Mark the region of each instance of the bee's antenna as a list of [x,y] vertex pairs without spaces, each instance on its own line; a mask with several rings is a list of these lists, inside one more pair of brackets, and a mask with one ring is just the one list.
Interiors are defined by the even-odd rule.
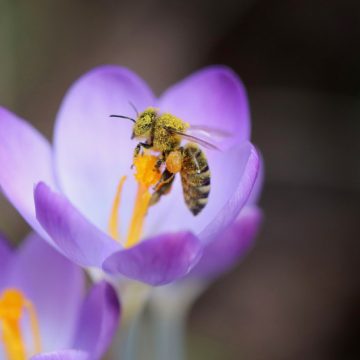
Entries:
[[137,109],[134,104],[130,101],[129,102],[130,106],[132,107],[135,112],[137,116],[138,117],[139,117],[139,113]]
[[120,115],[116,115],[112,114],[114,115],[110,115],[110,117],[114,117],[126,119],[130,120],[135,123],[136,122],[135,119],[125,116]]

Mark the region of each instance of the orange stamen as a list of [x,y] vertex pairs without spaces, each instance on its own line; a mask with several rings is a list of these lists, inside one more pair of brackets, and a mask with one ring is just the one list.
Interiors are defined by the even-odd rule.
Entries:
[[126,176],[122,176],[120,180],[117,189],[116,194],[114,199],[111,213],[108,225],[108,232],[111,237],[116,241],[120,241],[119,219],[119,208],[121,199],[121,195],[123,186],[126,179]]
[[151,195],[148,190],[143,184],[139,184],[132,217],[127,238],[127,243],[126,241],[125,247],[130,247],[136,244],[139,240],[142,234],[143,227],[146,213],[147,213],[149,201],[150,201]]
[[[151,196],[149,189],[153,186],[158,183],[161,177],[161,172],[155,168],[158,157],[151,155],[144,154],[134,159],[134,165],[136,169],[134,176],[138,184],[138,188],[131,220],[126,241],[124,245],[126,247],[130,247],[138,243],[142,234],[145,217],[147,213]],[[114,200],[109,222],[108,230],[110,235],[116,240],[120,239],[118,224],[118,217],[120,202],[120,197],[125,179],[125,177],[121,177]]]
[[9,360],[26,360],[31,354],[26,354],[26,350],[23,337],[22,335],[20,323],[25,310],[27,310],[30,320],[30,326],[34,344],[33,354],[41,352],[40,330],[35,309],[30,300],[26,299],[24,295],[19,290],[13,289],[6,289],[0,298],[0,311],[1,337],[1,341],[3,342],[6,355]]
[[136,173],[134,175],[138,183],[138,189],[137,193],[132,217],[125,247],[130,247],[136,245],[140,239],[142,232],[145,218],[151,197],[149,190],[150,187],[158,183],[162,174],[155,167],[157,160],[156,156],[144,154],[144,155],[137,157],[134,161],[134,165],[136,169]]
[[34,345],[34,353],[38,353],[41,352],[41,341],[40,330],[38,321],[36,311],[33,305],[29,300],[25,300],[24,304],[29,314],[30,320],[31,332],[32,330]]

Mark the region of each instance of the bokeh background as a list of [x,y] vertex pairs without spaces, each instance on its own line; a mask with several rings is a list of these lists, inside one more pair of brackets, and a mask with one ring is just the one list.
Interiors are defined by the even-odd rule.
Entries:
[[[160,94],[166,87],[203,66],[216,63],[230,65],[241,77],[248,88],[253,124],[253,140],[263,152],[266,164],[266,183],[261,203],[266,215],[263,229],[251,254],[233,271],[217,281],[198,301],[189,317],[189,359],[301,360],[360,359],[360,309],[359,263],[360,247],[359,207],[360,167],[360,2],[343,0],[220,0],[167,1],[65,0],[0,0],[0,103],[29,120],[50,138],[55,115],[63,95],[72,82],[83,73],[99,64],[112,63],[127,66],[138,73]],[[0,229],[16,243],[29,229],[4,198],[0,198]]]

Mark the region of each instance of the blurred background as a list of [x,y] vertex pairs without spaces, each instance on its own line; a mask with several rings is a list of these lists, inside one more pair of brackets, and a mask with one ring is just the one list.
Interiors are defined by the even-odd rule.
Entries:
[[[219,280],[199,299],[190,315],[188,343],[190,359],[301,360],[359,359],[360,290],[359,271],[360,239],[359,212],[360,162],[360,1],[278,0],[164,1],[66,0],[56,1],[0,0],[0,103],[26,118],[50,138],[56,112],[63,95],[72,82],[86,71],[99,64],[112,63],[127,66],[142,76],[158,95],[171,84],[206,65],[219,63],[229,65],[240,75],[248,89],[253,123],[253,140],[263,152],[266,165],[266,182],[261,204],[266,215],[263,229],[252,252],[236,269]],[[0,229],[16,243],[29,229],[4,198],[0,198]]]

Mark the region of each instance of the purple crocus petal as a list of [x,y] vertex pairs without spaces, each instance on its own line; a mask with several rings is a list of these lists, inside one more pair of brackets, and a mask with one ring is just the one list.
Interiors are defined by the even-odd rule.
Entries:
[[162,217],[163,221],[158,224],[158,231],[168,232],[173,231],[188,230],[199,236],[205,242],[209,241],[235,220],[241,209],[245,204],[254,185],[258,171],[259,161],[256,149],[251,143],[246,142],[233,148],[227,152],[215,152],[209,159],[209,163],[211,171],[211,190],[208,203],[201,213],[194,217],[183,202],[182,187],[178,178],[170,194],[158,204],[154,208],[154,212],[159,211],[167,210],[167,214]]
[[[69,348],[71,343],[76,320],[82,301],[84,290],[84,278],[80,268],[70,262],[35,234],[31,234],[24,242],[22,246],[14,256],[11,266],[12,267],[7,280],[7,286],[17,288],[22,290],[27,298],[32,301],[36,309],[39,321],[41,335],[42,347],[43,351],[52,351],[63,348]],[[59,331],[59,324],[61,324],[61,331]]]
[[14,114],[7,110],[0,107],[0,188],[8,199],[32,227],[36,231],[42,235],[46,234],[36,220],[33,196],[33,186],[40,181],[45,181],[55,188],[55,183],[52,166],[52,154],[50,146],[47,140],[35,129]]
[[[83,214],[101,229],[106,227],[117,185],[119,178],[129,172],[136,142],[130,140],[133,123],[129,120],[109,117],[112,113],[132,117],[136,117],[135,111],[131,108],[130,101],[140,111],[154,104],[155,100],[151,91],[139,77],[127,69],[115,66],[103,66],[94,69],[80,78],[69,90],[62,104],[57,117],[54,137],[55,145],[56,171],[62,191]],[[124,193],[123,204],[132,204],[133,200]]]
[[90,266],[101,267],[103,262],[110,254],[119,249],[119,245],[112,239],[93,225],[61,194],[54,192],[44,183],[41,183],[36,186],[34,193],[37,219],[64,255],[76,263],[82,266]]
[[1,233],[0,236],[0,266],[1,270],[0,283],[0,293],[2,289],[3,288],[5,279],[6,279],[9,266],[13,257],[13,253],[10,248],[5,238]]
[[163,285],[171,282],[186,275],[200,259],[202,252],[202,244],[192,233],[186,232],[180,232],[171,234],[164,234],[144,241],[137,245],[125,250],[119,251],[110,256],[104,263],[103,267],[105,271],[114,274],[121,274],[127,277],[153,285]]
[[[213,166],[213,173],[218,175],[213,177],[213,183],[214,191],[213,202],[224,205],[220,206],[220,210],[213,219],[201,232],[199,236],[203,241],[208,242],[215,238],[234,221],[246,203],[252,190],[258,174],[259,164],[259,158],[255,147],[250,143],[245,143],[238,148],[234,148],[228,157],[227,162],[221,163],[220,162]],[[228,171],[232,176],[221,178],[221,174],[225,174]],[[228,194],[228,200],[223,194]],[[221,192],[221,186],[223,186],[222,195]]]
[[200,261],[189,275],[190,277],[205,278],[213,278],[228,270],[233,266],[246,254],[253,243],[260,226],[262,218],[262,213],[260,209],[256,207],[245,207],[234,224],[233,224],[225,231],[205,247],[203,255]]
[[44,353],[33,356],[29,359],[34,360],[88,360],[89,358],[89,354],[85,352],[76,350],[60,350],[62,351],[57,351],[49,353]]
[[254,205],[258,203],[261,193],[263,189],[265,176],[265,171],[263,158],[261,152],[258,151],[259,159],[259,168],[257,177],[253,188],[247,201],[246,205]]
[[[0,263],[1,271],[5,268],[6,268],[12,256],[12,251],[8,243],[8,242],[2,234],[0,232]],[[1,275],[0,279],[2,277]]]
[[250,139],[250,118],[248,102],[246,91],[241,81],[235,73],[229,68],[222,66],[212,66],[197,72],[171,87],[165,92],[159,100],[158,105],[161,110],[171,113],[190,123],[190,125],[203,125],[224,131],[233,135],[232,140],[232,144]]
[[120,306],[117,296],[113,288],[105,282],[101,282],[94,286],[85,301],[80,316],[74,341],[73,348],[83,350],[91,354],[91,359],[94,360],[100,359],[110,344],[119,324]]

